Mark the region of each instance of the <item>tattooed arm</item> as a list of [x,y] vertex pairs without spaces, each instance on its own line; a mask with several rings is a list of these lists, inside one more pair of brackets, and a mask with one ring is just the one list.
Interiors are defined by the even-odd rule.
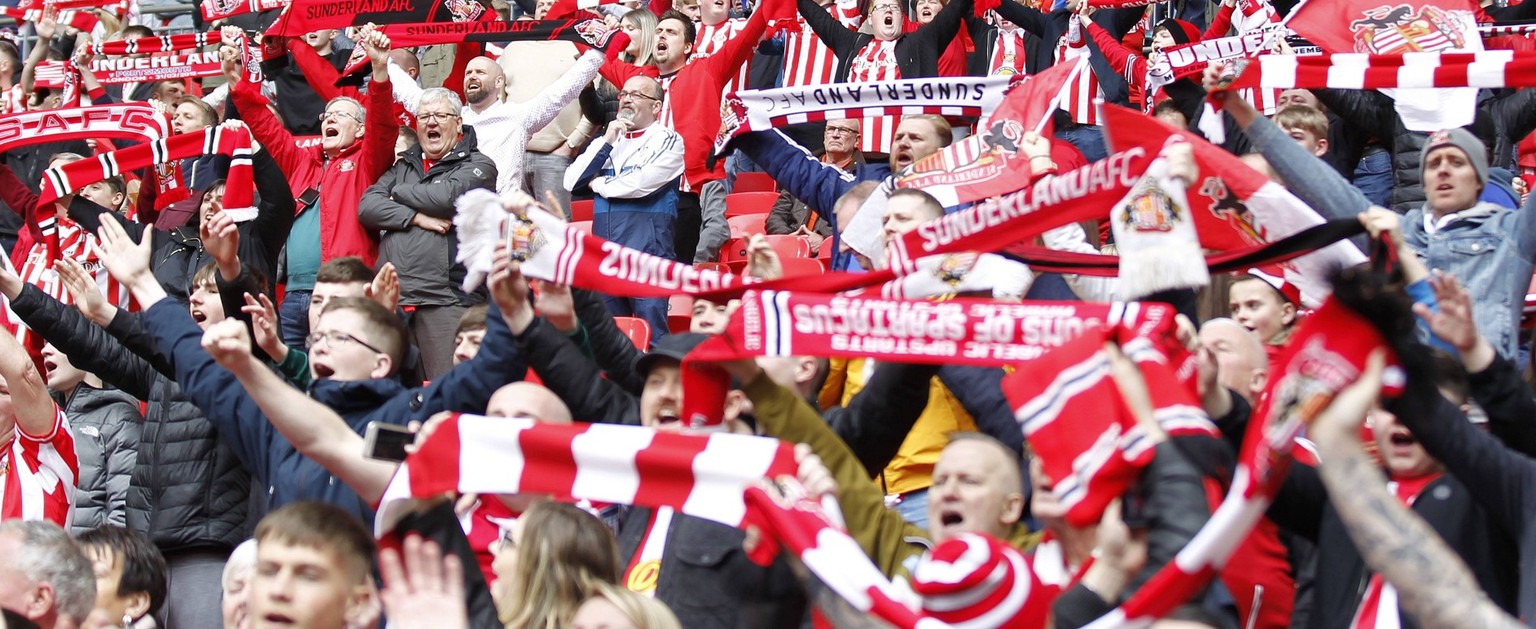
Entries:
[[1311,433],[1318,446],[1321,460],[1320,473],[1345,527],[1369,567],[1383,575],[1399,591],[1401,606],[1424,626],[1519,627],[1523,625],[1494,605],[1481,589],[1466,566],[1423,520],[1409,511],[1387,489],[1387,480],[1359,446],[1358,428],[1381,385],[1384,357],[1380,351],[1372,355],[1360,380],[1340,393],[1313,425]]

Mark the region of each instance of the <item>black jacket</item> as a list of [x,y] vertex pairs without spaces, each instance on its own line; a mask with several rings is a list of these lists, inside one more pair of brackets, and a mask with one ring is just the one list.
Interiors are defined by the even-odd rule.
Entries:
[[[1473,396],[1489,415],[1488,433],[1469,423],[1456,405],[1437,396],[1434,407],[1417,413],[1397,412],[1400,421],[1411,430],[1430,454],[1445,464],[1448,472],[1465,481],[1465,494],[1471,496],[1478,512],[1485,513],[1501,534],[1489,543],[1504,564],[1518,562],[1520,574],[1536,575],[1536,462],[1530,449],[1533,435],[1532,417],[1536,417],[1536,403],[1512,363],[1498,357],[1490,367],[1471,377]],[[1483,579],[1478,566],[1468,561],[1484,590],[1506,610],[1510,610],[1528,626],[1536,626],[1536,578],[1517,579],[1512,569],[1493,590]]]
[[[951,2],[929,23],[912,32],[901,35],[897,40],[894,52],[903,80],[938,76],[938,58],[958,33],[963,17],[972,11],[973,0],[956,0]],[[814,0],[797,0],[800,13],[819,38],[833,51],[839,61],[835,76],[837,82],[847,82],[853,60],[874,39],[873,35],[848,29]]]
[[478,151],[474,128],[465,124],[460,142],[428,170],[424,168],[423,153],[419,146],[405,153],[364,193],[359,206],[359,220],[366,229],[384,231],[380,241],[380,262],[393,262],[399,275],[401,305],[414,306],[472,305],[482,300],[462,293],[461,286],[465,273],[463,266],[456,262],[457,234],[453,228],[443,235],[413,226],[409,223],[417,212],[451,221],[455,214],[455,200],[464,193],[476,187],[495,191],[497,170],[490,157]]
[[[274,281],[279,252],[284,245],[296,215],[296,204],[284,173],[267,151],[258,151],[252,157],[254,185],[258,196],[256,218],[238,224],[239,240],[238,256],[240,261],[263,274],[270,286]],[[214,261],[201,244],[197,215],[187,225],[167,231],[155,229],[151,265],[156,278],[170,295],[183,303],[187,301],[193,288],[192,279],[200,267]],[[70,207],[70,217],[93,234],[99,228],[102,214],[109,213],[105,208],[77,197]],[[129,235],[137,240],[148,227],[136,222],[115,217]]]
[[[672,518],[663,552],[655,593],[678,616],[681,626],[724,629],[742,627],[773,629],[799,626],[805,613],[805,598],[799,583],[782,557],[766,568],[748,558],[743,548],[744,532],[736,528],[679,513]],[[624,515],[617,535],[621,561],[627,566],[639,550],[648,530],[653,510],[636,507]]]
[[148,534],[164,554],[195,550],[229,551],[247,536],[247,505],[251,479],[229,448],[219,440],[211,424],[169,376],[169,362],[158,356],[137,316],[120,310],[106,331],[98,328],[72,307],[67,307],[28,284],[11,304],[12,309],[32,329],[67,354],[78,368],[99,375],[104,381],[148,403],[127,501],[129,527]]

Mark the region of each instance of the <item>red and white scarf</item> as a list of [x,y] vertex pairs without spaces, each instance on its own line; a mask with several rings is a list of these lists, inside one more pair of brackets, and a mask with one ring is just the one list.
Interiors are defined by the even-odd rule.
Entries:
[[[98,82],[104,85],[204,77],[221,74],[222,68],[217,51],[194,51],[144,57],[100,57],[93,60],[90,67]],[[40,64],[37,71],[40,76],[46,73],[59,74],[73,64],[67,61],[51,61]]]
[[[1370,353],[1385,344],[1379,332],[1359,316],[1331,299],[1303,321],[1280,359],[1277,376],[1272,378],[1250,424],[1230,491],[1198,535],[1122,606],[1087,626],[1091,629],[1145,628],[1190,598],[1214,576],[1266,510],[1284,478],[1292,459],[1291,453],[1305,424],[1327,407],[1335,394],[1356,380]],[[1389,366],[1384,395],[1397,395],[1403,390],[1401,371]]]
[[[67,10],[60,12],[56,20],[60,25],[66,25],[85,32],[92,32],[99,24],[99,18],[89,10]],[[38,9],[23,9],[19,7],[0,7],[0,14],[21,21],[35,22],[42,17],[42,11]]]
[[774,439],[725,433],[702,435],[665,432],[642,427],[599,424],[550,424],[533,420],[454,415],[401,464],[385,492],[377,513],[376,530],[382,534],[392,529],[411,499],[423,499],[449,492],[487,494],[546,494],[558,499],[577,499],[654,508],[670,507],[682,513],[732,526],[740,525],[746,513],[744,489],[761,478],[795,474],[796,466],[792,445]]
[[1116,317],[1078,323],[1079,333],[1063,330],[1072,339],[1043,357],[1018,364],[1016,372],[1004,378],[1003,391],[1015,408],[1018,421],[1047,474],[1054,482],[1052,491],[1067,509],[1066,520],[1075,527],[1098,523],[1106,506],[1126,491],[1153,455],[1153,444],[1126,406],[1110,375],[1109,359],[1103,345],[1113,339],[1141,368],[1153,406],[1154,417],[1167,433],[1217,435],[1214,427],[1201,408],[1193,387],[1194,357],[1173,339],[1174,311],[1169,305],[1132,303],[1116,307]]
[[1265,55],[1239,62],[1244,70],[1231,86],[1284,89],[1301,88],[1379,89],[1402,88],[1444,88],[1467,87],[1483,88],[1528,87],[1536,86],[1536,52],[1496,50],[1471,53],[1410,53],[1398,55],[1373,55],[1354,53],[1326,54],[1302,56],[1282,55]]
[[0,153],[19,147],[48,142],[97,139],[101,138],[126,140],[132,142],[154,142],[172,134],[169,117],[146,103],[117,103],[84,107],[32,111],[0,116]]
[[204,20],[210,22],[243,14],[283,8],[288,4],[287,0],[202,0],[199,5]]
[[731,138],[747,132],[768,130],[777,126],[842,119],[876,116],[893,115],[932,114],[948,116],[987,116],[1000,105],[1009,86],[1019,78],[1013,77],[960,78],[932,78],[863,83],[846,83],[741,91],[730,94],[722,105],[722,127],[716,139],[716,150],[720,151]]
[[200,32],[150,37],[143,37],[131,40],[111,41],[90,45],[91,54],[120,55],[192,51],[202,47],[219,43],[219,33]]

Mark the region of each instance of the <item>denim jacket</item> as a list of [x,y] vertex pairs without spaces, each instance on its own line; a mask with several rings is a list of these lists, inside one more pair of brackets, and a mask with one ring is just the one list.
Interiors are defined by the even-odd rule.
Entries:
[[1428,267],[1453,274],[1469,291],[1474,301],[1474,317],[1478,329],[1505,358],[1517,355],[1518,325],[1536,258],[1536,220],[1531,201],[1517,212],[1485,201],[1459,213],[1459,217],[1430,235],[1424,228],[1425,208],[1413,210],[1404,215],[1402,228],[1404,239],[1418,253]]

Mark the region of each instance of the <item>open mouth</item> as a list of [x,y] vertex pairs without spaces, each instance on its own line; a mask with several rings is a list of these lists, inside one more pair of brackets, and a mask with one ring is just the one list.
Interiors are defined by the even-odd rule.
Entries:
[[339,137],[340,133],[339,129],[334,126],[327,125],[322,131],[322,137],[327,139]]
[[434,129],[430,129],[425,135],[426,140],[435,144],[444,138],[442,131]]
[[206,314],[198,308],[192,308],[190,313],[195,322],[199,324],[206,322],[207,318]]
[[939,522],[941,526],[946,527],[958,526],[964,523],[964,519],[963,515],[955,511],[949,510],[943,510],[939,516]]
[[1418,444],[1417,439],[1410,433],[1405,430],[1399,430],[1392,433],[1389,438],[1389,443],[1395,447],[1409,447]]
[[45,372],[45,377],[51,377],[54,371],[59,367],[55,360],[50,358],[51,359],[44,359],[43,364]]
[[895,163],[900,167],[905,167],[910,165],[915,161],[909,151],[905,149],[898,149],[895,155]]
[[896,18],[893,12],[887,11],[882,19],[883,19],[883,25],[889,28],[894,27]]
[[335,374],[335,370],[329,365],[322,363],[313,363],[312,368],[316,377],[319,378],[329,378]]
[[681,418],[676,409],[662,409],[657,412],[657,423],[660,425],[666,425],[680,422]]

